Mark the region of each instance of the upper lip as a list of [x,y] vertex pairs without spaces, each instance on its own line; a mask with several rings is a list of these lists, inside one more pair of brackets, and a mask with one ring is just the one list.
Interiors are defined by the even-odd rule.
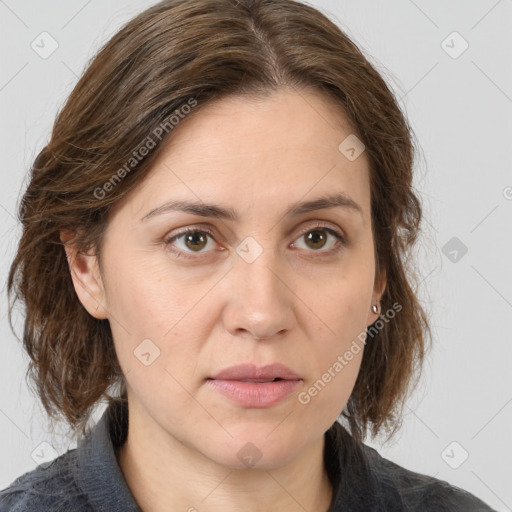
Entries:
[[285,380],[301,380],[300,376],[289,368],[282,364],[278,363],[274,363],[259,367],[254,364],[247,363],[228,367],[220,371],[220,372],[208,378],[218,380],[232,380],[255,379],[272,379],[279,378]]

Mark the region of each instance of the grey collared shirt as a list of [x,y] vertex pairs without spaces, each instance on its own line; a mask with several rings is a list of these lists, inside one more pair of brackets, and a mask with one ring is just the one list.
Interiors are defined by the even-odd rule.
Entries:
[[[51,464],[44,467],[40,466],[20,476],[8,487],[0,492],[0,512],[142,512],[125,480],[117,459],[116,451],[125,441],[128,428],[128,412],[126,406],[119,403],[109,405],[98,422],[75,448],[56,458]],[[489,506],[473,495],[446,482],[408,470],[380,456],[376,450],[364,444],[356,444],[346,429],[337,422],[326,432],[324,462],[335,493],[328,512],[411,511],[461,512],[494,511]]]

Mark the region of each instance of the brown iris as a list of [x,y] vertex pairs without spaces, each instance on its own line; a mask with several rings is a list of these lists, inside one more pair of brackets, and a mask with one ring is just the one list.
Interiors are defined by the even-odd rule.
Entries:
[[313,242],[311,243],[316,244],[320,241],[323,242],[320,246],[312,246],[312,248],[318,249],[323,247],[325,245],[326,237],[325,231],[319,230],[310,230],[306,238],[308,242]]
[[[207,239],[208,235],[200,231],[185,234],[185,243],[189,249],[194,249],[200,250],[205,247],[207,243]],[[197,242],[198,238],[201,240],[198,246]],[[188,244],[191,242],[192,246]]]

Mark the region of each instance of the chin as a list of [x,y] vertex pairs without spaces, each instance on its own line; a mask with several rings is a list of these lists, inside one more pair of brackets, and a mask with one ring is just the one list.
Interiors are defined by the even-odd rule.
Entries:
[[258,469],[271,470],[284,466],[293,460],[300,453],[300,439],[290,437],[284,429],[280,436],[275,432],[268,437],[268,433],[273,429],[256,432],[255,428],[244,428],[242,432],[234,433],[231,428],[230,432],[234,435],[233,439],[223,442],[215,443],[215,451],[211,450],[212,445],[203,453],[216,462],[231,469]]

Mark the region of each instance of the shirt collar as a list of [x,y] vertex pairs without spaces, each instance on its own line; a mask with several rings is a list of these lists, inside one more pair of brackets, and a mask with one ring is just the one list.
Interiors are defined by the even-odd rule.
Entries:
[[86,494],[90,503],[100,512],[142,512],[129,488],[119,465],[116,455],[116,450],[125,440],[127,433],[128,422],[126,406],[121,403],[111,403],[106,409],[98,422],[77,446],[77,473],[75,477],[79,485]]
[[[116,453],[117,449],[125,442],[128,430],[128,412],[126,403],[117,401],[110,403],[98,422],[77,446],[77,471],[75,477],[80,487],[86,494],[90,502],[100,512],[142,512],[129,488],[119,465]],[[368,452],[372,449],[362,444],[356,444],[350,434],[339,422],[335,422],[325,434],[324,461],[333,489],[333,499],[328,512],[335,512],[340,510],[361,511],[373,510],[378,505],[377,498],[382,492],[371,470]]]

